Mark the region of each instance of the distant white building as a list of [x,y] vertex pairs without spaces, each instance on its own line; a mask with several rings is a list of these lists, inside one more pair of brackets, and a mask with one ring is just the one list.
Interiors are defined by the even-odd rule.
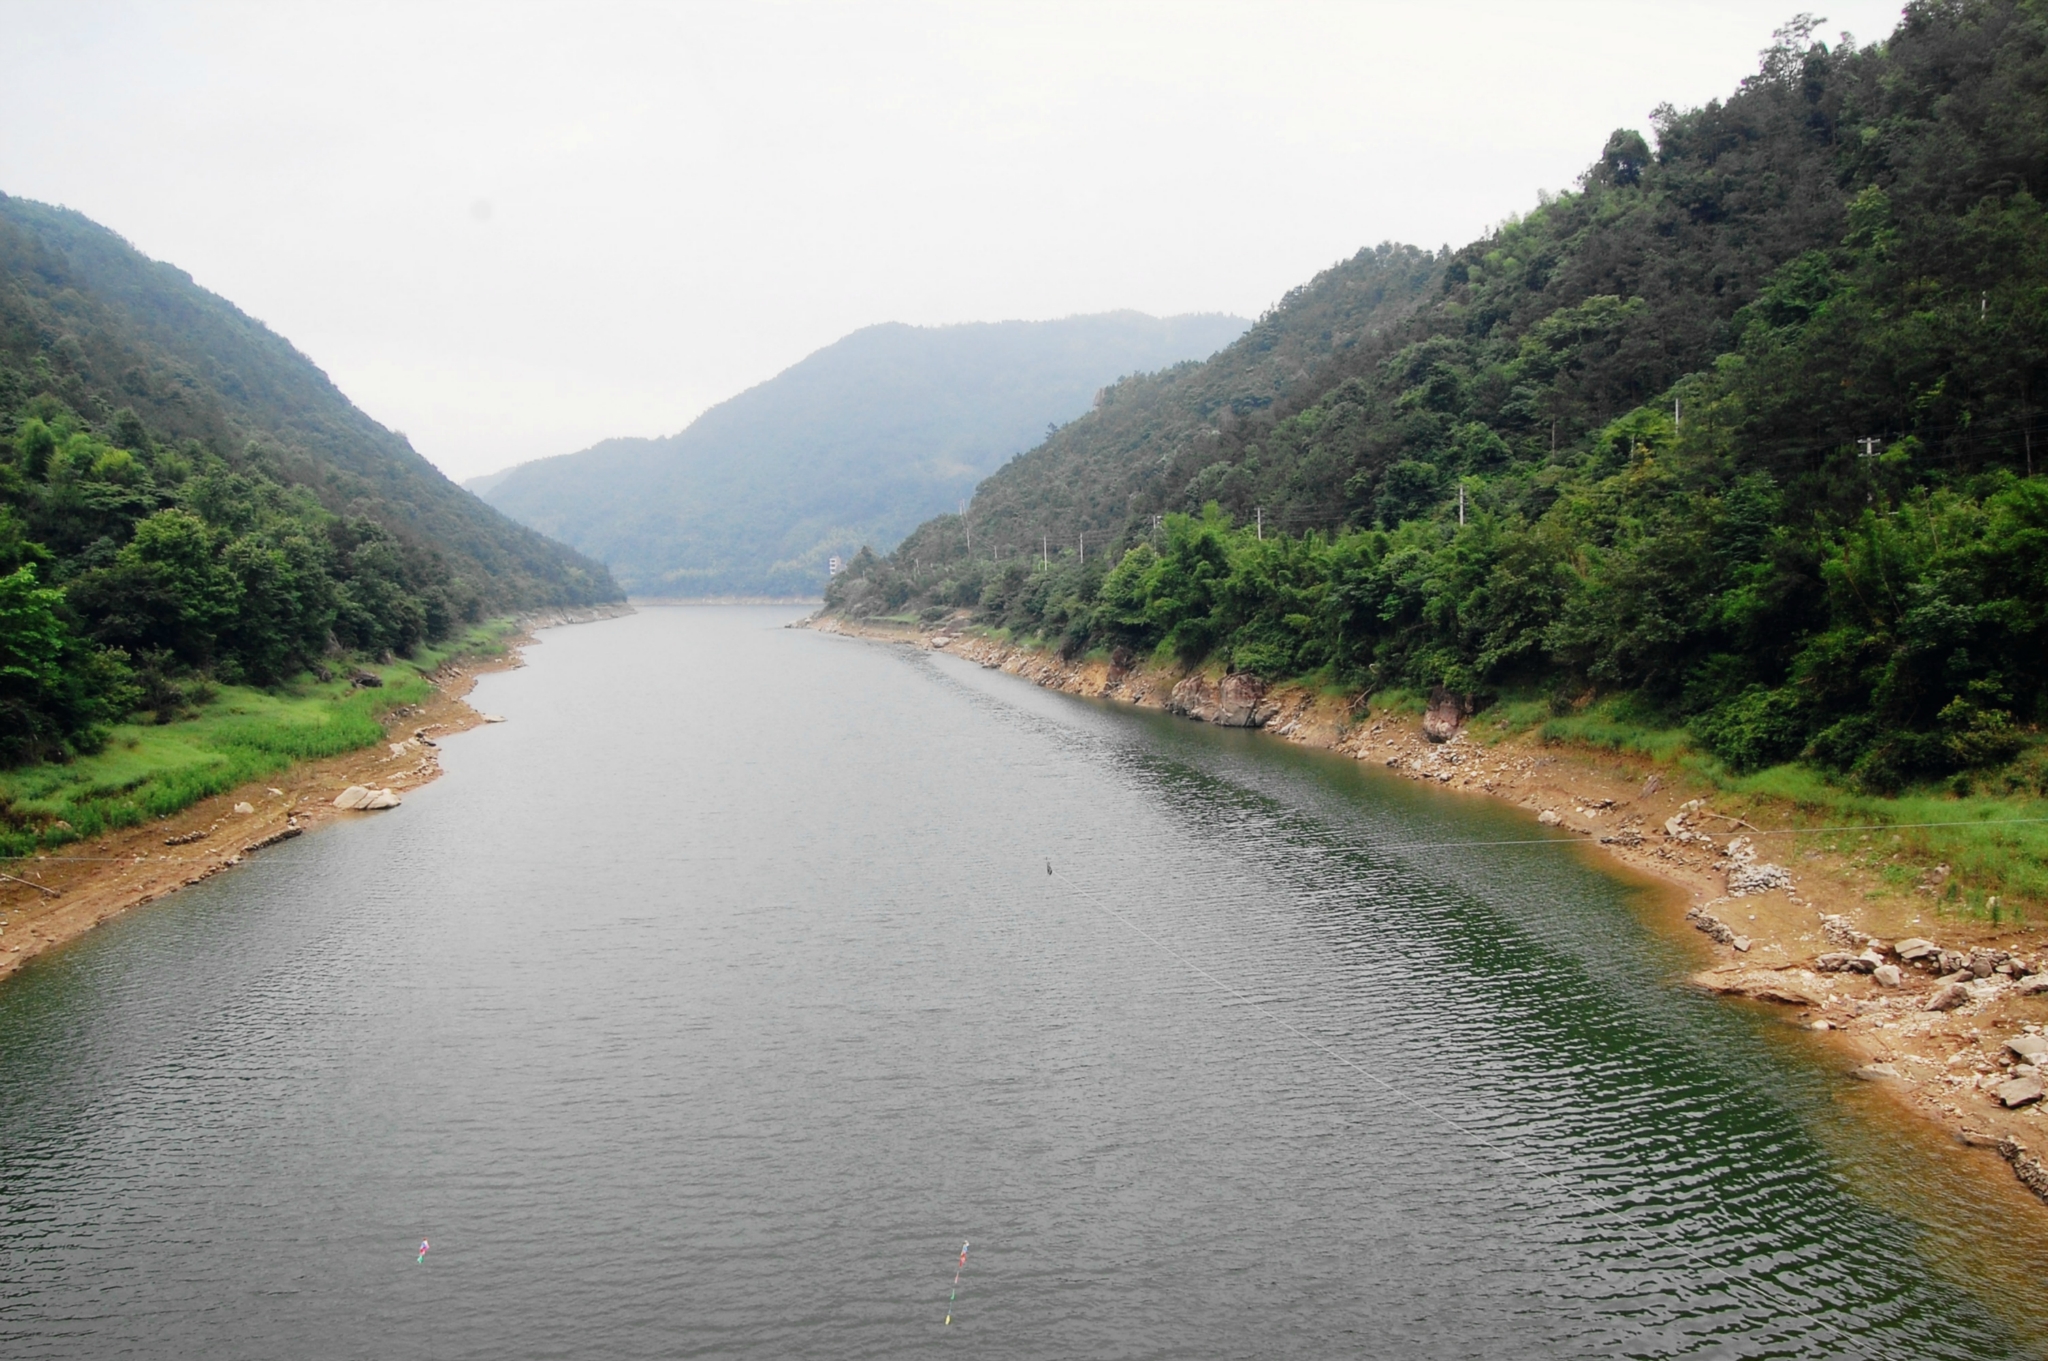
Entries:
[[845,565],[841,557],[833,554],[828,561],[828,576],[835,577],[843,571]]

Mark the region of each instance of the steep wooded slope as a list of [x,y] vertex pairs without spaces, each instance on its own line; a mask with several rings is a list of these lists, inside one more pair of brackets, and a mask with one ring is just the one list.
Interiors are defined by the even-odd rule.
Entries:
[[[1147,444],[1119,430],[1113,400],[990,479],[969,508],[975,553],[955,516],[923,525],[888,563],[864,558],[829,598],[851,613],[976,604],[987,620],[1082,646],[1158,647],[1272,675],[1323,670],[1360,686],[1443,686],[1478,698],[1518,688],[1548,689],[1561,711],[1624,695],[1646,723],[1679,723],[1738,770],[1801,757],[1872,789],[2005,768],[2009,779],[2048,785],[2036,735],[2048,700],[2048,479],[2037,475],[2048,344],[2048,8],[2034,0],[1926,0],[1880,45],[1826,44],[1804,19],[1779,34],[1757,73],[1726,101],[1654,116],[1654,140],[1618,129],[1578,186],[1442,261],[1424,305],[1329,356],[1265,407],[1241,414],[1221,401]],[[1066,555],[1034,564],[1041,533]]]
[[[98,746],[109,724],[141,710],[169,723],[218,680],[275,686],[334,654],[409,654],[492,611],[613,599],[619,594],[604,569],[506,519],[442,477],[401,439],[361,414],[291,345],[170,266],[148,260],[110,232],[69,211],[0,196],[0,764],[67,756]],[[278,735],[240,732],[258,745]]]
[[111,430],[116,411],[130,409],[156,440],[194,440],[230,462],[256,456],[284,482],[309,488],[331,513],[368,519],[444,564],[446,572],[491,609],[591,602],[618,596],[604,569],[496,512],[453,483],[397,436],[357,409],[314,364],[284,339],[169,264],[148,259],[112,232],[73,211],[0,195],[0,400],[11,412],[41,392],[56,396],[88,423]]

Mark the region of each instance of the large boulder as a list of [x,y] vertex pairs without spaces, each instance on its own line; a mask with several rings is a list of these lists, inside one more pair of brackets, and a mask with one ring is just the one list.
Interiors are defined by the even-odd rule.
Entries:
[[1259,676],[1242,672],[1226,675],[1218,682],[1198,672],[1184,678],[1176,684],[1164,706],[1167,712],[1223,726],[1254,728],[1262,727],[1277,713],[1277,705],[1266,700],[1267,685]]
[[1237,672],[1224,677],[1218,687],[1217,713],[1212,721],[1221,726],[1252,728],[1262,727],[1273,716],[1274,708],[1263,703],[1268,687],[1260,677],[1246,672]]
[[2038,1066],[2048,1065],[2048,1039],[2039,1035],[2021,1034],[2006,1040],[2004,1046],[2020,1061]]
[[351,785],[333,800],[335,807],[346,810],[358,810],[369,798],[373,791],[361,785]]
[[1430,742],[1441,743],[1451,740],[1462,728],[1471,710],[1469,697],[1454,694],[1440,685],[1433,689],[1423,722],[1424,735]]
[[1193,673],[1184,678],[1174,686],[1164,707],[1168,713],[1205,721],[1215,714],[1218,697],[1216,687],[1201,673]]
[[1996,1098],[2008,1108],[2014,1108],[2043,1100],[2044,1087],[2040,1077],[2019,1077],[2002,1083],[1995,1090]]
[[1961,1006],[1971,1000],[1973,994],[1960,982],[1949,982],[1937,989],[1928,999],[1923,1008],[1928,1011],[1949,1011]]
[[1906,938],[1896,943],[1895,952],[1901,960],[1910,963],[1938,959],[1941,952],[1940,947],[1933,942],[1922,938]]

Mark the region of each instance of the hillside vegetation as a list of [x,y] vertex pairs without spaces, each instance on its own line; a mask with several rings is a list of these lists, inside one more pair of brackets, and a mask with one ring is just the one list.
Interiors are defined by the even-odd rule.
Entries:
[[811,595],[823,588],[829,556],[850,556],[862,543],[889,547],[924,518],[962,502],[993,468],[1089,408],[1096,392],[1120,376],[1209,355],[1244,331],[1243,320],[1212,315],[1165,318],[1123,312],[1058,320],[929,327],[888,324],[859,330],[701,416],[681,433],[661,439],[612,439],[580,453],[531,463],[468,484],[501,510],[606,562],[630,592],[651,596]]
[[356,410],[303,355],[258,322],[74,212],[0,196],[0,765],[67,757],[101,746],[109,725],[137,713],[161,723],[186,715],[219,685],[275,686],[330,657],[399,655],[456,635],[490,612],[618,598],[605,569],[506,519],[448,481],[403,441]]
[[[967,513],[926,523],[886,561],[867,553],[828,599],[855,616],[973,607],[984,621],[1078,651],[1104,646],[1366,690],[1447,688],[1481,706],[1502,695],[1547,696],[1552,711],[1684,732],[1735,773],[1797,760],[1852,788],[1889,793],[1915,783],[2041,790],[2039,726],[2048,708],[2048,492],[2040,406],[2048,359],[2048,12],[2033,0],[1926,0],[1881,44],[1823,43],[1804,19],[1781,31],[1757,72],[1724,102],[1655,113],[1649,137],[1617,130],[1575,187],[1478,241],[1441,256],[1385,247],[1314,280],[1208,366],[1118,386],[1101,406],[988,480]],[[1261,368],[1261,351],[1299,357]]]

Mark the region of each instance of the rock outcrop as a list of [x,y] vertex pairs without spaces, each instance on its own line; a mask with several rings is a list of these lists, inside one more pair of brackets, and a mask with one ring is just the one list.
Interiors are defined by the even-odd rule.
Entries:
[[1472,709],[1469,697],[1454,694],[1439,685],[1433,691],[1423,719],[1423,733],[1428,740],[1435,743],[1447,742],[1461,731]]
[[1257,676],[1246,672],[1231,673],[1214,682],[1199,672],[1185,677],[1175,685],[1165,706],[1167,712],[1228,727],[1261,728],[1278,713],[1278,706],[1267,699],[1267,683]]
[[1706,905],[1695,905],[1686,912],[1686,919],[1715,940],[1740,952],[1748,952],[1752,943],[1749,938],[1736,932],[1721,919],[1708,910]]
[[391,789],[373,789],[354,784],[335,798],[334,806],[343,810],[376,811],[398,807],[402,801],[399,795]]

